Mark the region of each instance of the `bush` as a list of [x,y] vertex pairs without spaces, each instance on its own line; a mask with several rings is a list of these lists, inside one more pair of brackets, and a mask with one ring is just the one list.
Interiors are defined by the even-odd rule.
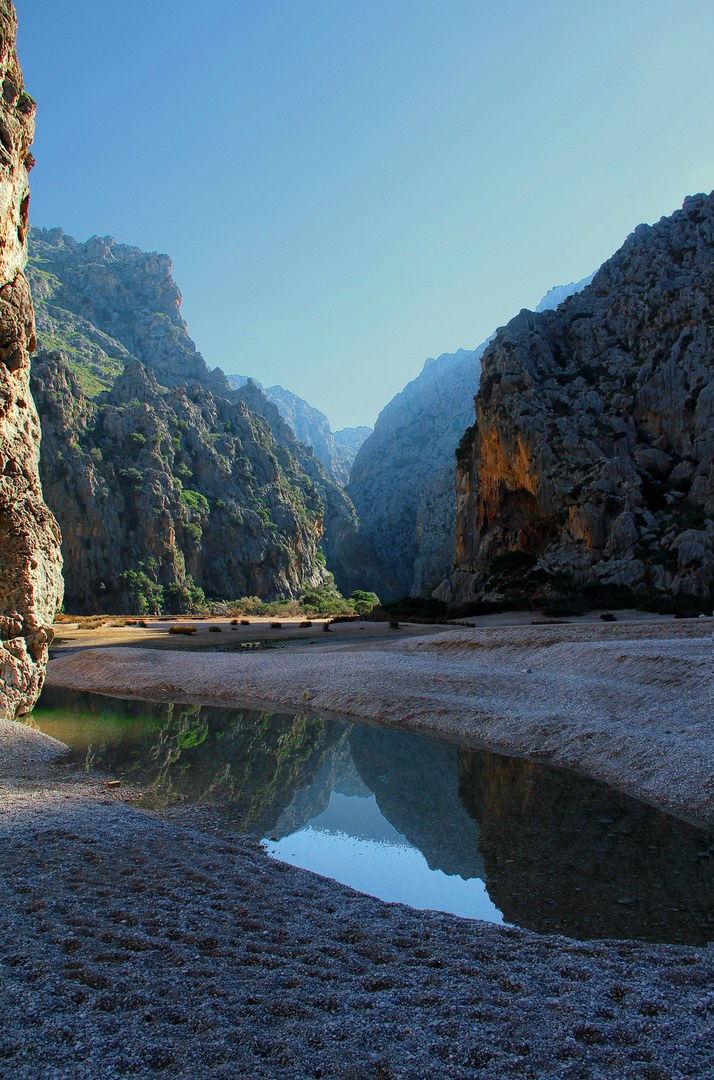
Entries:
[[185,505],[192,511],[201,514],[209,515],[210,509],[208,501],[201,493],[191,490],[183,489],[181,493],[181,498]]
[[119,478],[126,484],[136,489],[141,488],[143,481],[142,473],[136,468],[133,467],[128,469],[119,469]]
[[369,592],[362,590],[355,590],[350,597],[350,601],[352,602],[355,612],[360,615],[367,614],[380,604],[378,596],[373,592]]
[[326,615],[353,614],[353,609],[349,602],[345,600],[330,581],[326,584],[309,590],[302,596],[300,602],[307,614]]
[[198,628],[196,626],[180,625],[174,625],[169,627],[169,634],[190,635],[196,633]]
[[208,627],[209,632],[222,632],[222,630],[221,626],[217,625],[212,625]]
[[185,612],[195,612],[205,609],[205,596],[203,590],[195,585],[191,576],[187,576],[182,584],[174,583],[164,587],[164,594],[167,608],[171,613],[178,614]]
[[120,602],[126,611],[141,614],[159,614],[164,606],[164,594],[162,586],[149,578],[143,569],[124,571],[118,578],[120,594]]

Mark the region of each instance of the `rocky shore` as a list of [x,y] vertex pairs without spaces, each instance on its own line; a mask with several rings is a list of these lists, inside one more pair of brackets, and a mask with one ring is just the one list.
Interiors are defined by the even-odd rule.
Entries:
[[0,1048],[0,1077],[16,1080],[90,1080],[102,1077],[249,1077],[413,1080],[510,1076],[661,1080],[711,1076],[714,950],[617,942],[582,943],[382,903],[324,879],[269,860],[251,843],[214,833],[210,816],[186,811],[164,819],[132,809],[111,795],[100,775],[77,775],[51,760],[51,742],[8,724],[2,730],[0,845],[4,872],[0,880],[0,982],[4,1006]]

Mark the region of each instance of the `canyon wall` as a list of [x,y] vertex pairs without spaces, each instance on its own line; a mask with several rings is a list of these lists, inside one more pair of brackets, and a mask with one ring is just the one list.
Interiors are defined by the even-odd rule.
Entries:
[[153,369],[134,359],[97,403],[88,399],[58,353],[39,352],[33,364],[33,388],[43,423],[42,477],[47,497],[61,524],[66,564],[67,605],[73,612],[120,611],[138,614],[161,610],[184,611],[201,599],[199,589],[214,598],[230,600],[252,595],[269,600],[299,596],[307,588],[323,585],[327,576],[318,547],[322,537],[326,500],[344,498],[316,461],[277,417],[272,417],[275,429],[259,413],[276,409],[256,387],[249,392],[250,401],[215,396],[197,381],[166,388],[159,385]]
[[583,291],[566,299],[555,311],[522,312],[499,332],[484,353],[475,420],[459,444],[457,472],[457,570],[435,593],[443,601],[496,597],[504,584],[492,560],[510,550],[522,556],[510,559],[526,586],[541,589],[608,587],[641,595],[670,593],[709,598],[714,578],[714,196],[701,194],[685,200],[683,209],[651,226],[640,225]]
[[[314,454],[323,465],[329,477],[343,488],[348,482],[351,468],[359,448],[372,431],[369,427],[348,428],[333,433],[327,416],[300,397],[278,385],[265,388],[257,380],[253,380],[265,394],[277,407],[284,421],[288,424],[296,438],[312,449]],[[245,385],[251,377],[239,375],[227,375],[230,385],[237,389]]]
[[17,25],[13,4],[0,0],[0,63],[2,86],[0,101],[0,653],[0,718],[11,718],[31,710],[43,683],[55,611],[63,596],[59,527],[44,502],[39,477],[40,425],[29,387],[30,353],[35,347],[34,312],[28,283],[22,272],[26,262],[29,197],[28,171],[35,162],[29,150],[34,135],[35,103],[25,90],[15,48]]

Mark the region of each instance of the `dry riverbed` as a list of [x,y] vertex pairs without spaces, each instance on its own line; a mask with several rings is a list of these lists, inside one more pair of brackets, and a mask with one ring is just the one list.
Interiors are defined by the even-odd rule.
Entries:
[[[269,861],[252,842],[222,835],[210,812],[189,809],[162,815],[137,812],[99,774],[78,775],[62,763],[61,746],[25,727],[0,725],[0,977],[3,1005],[0,1051],[0,1077],[80,1080],[110,1077],[233,1077],[427,1080],[508,1077],[643,1080],[714,1077],[714,950],[611,942],[582,943],[382,903],[310,874]],[[710,622],[670,624],[543,627],[452,631],[391,642],[329,645],[245,654],[172,653],[133,649],[94,649],[61,656],[49,666],[51,683],[121,693],[240,703],[251,697],[433,731],[572,763],[596,775],[608,772],[624,789],[637,791],[638,777],[652,800],[711,821],[712,790],[697,798],[696,787],[706,781],[704,755],[712,740]]]

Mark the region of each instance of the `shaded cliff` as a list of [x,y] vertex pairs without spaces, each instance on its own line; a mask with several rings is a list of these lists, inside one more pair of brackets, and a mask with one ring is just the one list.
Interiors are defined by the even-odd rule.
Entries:
[[10,718],[31,710],[43,683],[55,611],[62,598],[62,567],[58,526],[43,499],[39,476],[40,425],[29,387],[30,353],[35,347],[34,312],[28,284],[22,272],[26,261],[29,198],[28,173],[35,161],[29,151],[34,136],[35,103],[25,90],[15,48],[17,25],[14,7],[8,0],[0,0],[0,76],[2,83],[0,102],[0,419],[0,718]]
[[324,490],[341,497],[314,459],[277,418],[276,433],[257,411],[276,409],[255,387],[250,392],[250,403],[214,396],[197,381],[165,389],[157,383],[153,369],[132,361],[98,403],[88,400],[58,354],[39,353],[33,364],[33,386],[45,431],[41,467],[47,497],[61,524],[66,565],[67,604],[73,611],[120,610],[136,613],[166,609],[186,610],[197,597],[196,588],[226,600],[255,595],[267,600],[299,595],[306,587],[323,583],[326,574],[318,551],[325,509]]
[[408,594],[419,595],[434,588],[452,568],[454,553],[454,526],[456,503],[453,485],[453,454],[473,411],[471,403],[479,382],[481,347],[474,351],[461,351],[427,360],[421,373],[380,412],[374,430],[361,447],[354,462],[347,491],[355,507],[360,523],[359,536],[351,539],[353,566],[349,588],[373,588],[384,601]]
[[685,200],[683,209],[651,226],[640,225],[582,292],[565,300],[555,311],[523,312],[499,332],[482,357],[483,372],[476,404],[476,421],[461,440],[457,470],[457,573],[437,591],[446,600],[489,594],[501,586],[489,578],[494,557],[514,548],[540,557],[530,582],[544,590],[598,585],[709,598],[714,569],[714,197],[699,195]]

